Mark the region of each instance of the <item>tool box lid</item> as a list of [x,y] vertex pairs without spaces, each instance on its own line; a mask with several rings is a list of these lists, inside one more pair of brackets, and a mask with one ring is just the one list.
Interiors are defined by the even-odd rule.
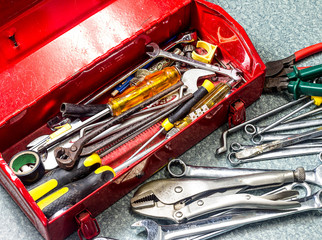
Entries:
[[[163,1],[153,0],[141,0],[134,5],[132,1],[124,0],[113,1],[81,0],[25,0],[23,1],[2,1],[0,8],[0,85],[1,93],[0,104],[1,108],[0,115],[0,126],[8,121],[12,121],[23,116],[28,107],[55,89],[60,87],[64,82],[69,81],[72,77],[97,63],[102,56],[107,55],[116,47],[139,32],[149,28],[153,22],[167,15],[166,13],[192,1],[168,0]],[[43,107],[50,108],[50,104]]]

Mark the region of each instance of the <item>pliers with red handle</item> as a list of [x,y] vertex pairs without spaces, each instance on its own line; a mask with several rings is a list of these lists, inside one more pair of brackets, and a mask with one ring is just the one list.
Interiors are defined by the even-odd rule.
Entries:
[[[317,44],[307,47],[296,52],[290,56],[276,61],[266,62],[266,72],[265,79],[264,92],[271,92],[275,90],[279,91],[286,88],[289,80],[287,75],[295,69],[293,68],[294,64],[307,57],[322,51],[322,42]],[[303,69],[302,67],[298,69]]]

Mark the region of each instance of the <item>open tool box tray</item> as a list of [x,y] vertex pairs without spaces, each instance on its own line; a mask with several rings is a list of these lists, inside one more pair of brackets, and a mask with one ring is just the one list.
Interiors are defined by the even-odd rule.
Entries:
[[[45,239],[63,239],[77,229],[83,220],[76,219],[81,212],[88,212],[93,218],[148,178],[167,163],[168,159],[178,156],[226,122],[230,105],[240,99],[247,106],[260,97],[264,81],[265,66],[242,27],[220,7],[202,0],[173,1],[143,0],[134,4],[127,0],[109,1],[94,1],[55,0],[31,1],[25,0],[15,4],[8,1],[0,8],[0,49],[1,53],[0,64],[1,93],[0,132],[0,182]],[[237,68],[241,70],[247,82],[195,121],[124,171],[118,173],[115,178],[60,215],[50,220],[45,217],[20,180],[8,166],[9,159],[16,153],[26,148],[26,143],[47,132],[46,122],[58,113],[61,102],[79,102],[100,88],[110,84],[123,74],[132,69],[147,58],[145,45],[153,41],[159,44],[188,29],[196,30],[200,39],[219,46],[218,57],[225,62],[229,61]]]

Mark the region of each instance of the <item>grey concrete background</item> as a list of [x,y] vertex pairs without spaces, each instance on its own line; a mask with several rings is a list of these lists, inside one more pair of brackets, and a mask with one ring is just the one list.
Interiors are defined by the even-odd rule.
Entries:
[[[322,41],[322,1],[316,0],[288,0],[254,1],[246,0],[216,1],[209,1],[221,6],[236,20],[243,26],[264,62],[275,60],[288,56],[298,50]],[[318,213],[310,212],[293,216],[246,226],[220,236],[216,239],[322,239],[322,218]],[[133,196],[134,190],[97,217],[101,230],[100,236],[107,236],[119,239],[128,239],[143,240],[145,235],[132,230],[130,225],[143,217],[133,214],[130,210],[129,199]],[[12,240],[17,239],[33,240],[42,238],[41,236],[3,188],[0,186],[0,239]],[[219,139],[221,132],[228,126],[223,126],[217,130],[184,154],[180,158],[190,164],[214,166],[229,166],[224,156],[216,157],[214,151],[219,145]],[[295,169],[298,165],[310,170],[319,164],[318,156],[311,156],[245,164],[241,167],[284,169]],[[272,95],[264,94],[260,99],[247,109],[247,119],[287,102],[290,98],[285,94],[278,94]],[[322,54],[318,54],[301,62],[298,66],[309,66],[321,64]],[[236,141],[248,143],[248,140],[241,131],[229,137],[229,143]],[[163,169],[149,180],[165,177],[165,170]],[[267,119],[267,123],[272,122],[282,115],[278,114],[272,118]],[[78,239],[78,234],[74,233],[68,239]]]

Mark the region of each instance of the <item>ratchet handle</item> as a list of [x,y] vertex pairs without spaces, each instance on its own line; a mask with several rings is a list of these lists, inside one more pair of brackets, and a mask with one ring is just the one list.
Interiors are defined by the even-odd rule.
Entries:
[[318,44],[313,45],[300,50],[294,53],[295,57],[295,62],[299,61],[300,60],[305,58],[314,54],[322,51],[322,43],[318,43]]
[[174,125],[174,123],[183,118],[188,114],[193,106],[201,100],[204,96],[210,92],[211,92],[214,87],[214,85],[211,81],[207,80],[205,80],[201,87],[199,87],[197,91],[192,95],[194,96],[183,105],[172,115],[168,118],[162,123],[162,127],[167,131],[171,129]]
[[110,180],[115,176],[114,170],[107,166],[102,166],[93,172],[85,178],[79,180],[75,182],[69,183],[50,195],[44,198],[37,203],[38,205],[45,215],[48,218],[52,216],[57,212],[65,207],[68,207],[75,204]]
[[65,117],[89,117],[95,115],[100,112],[107,108],[109,106],[106,104],[98,104],[84,105],[68,103],[62,103],[60,110],[64,118]]
[[34,201],[38,200],[49,193],[54,191],[69,183],[73,182],[85,177],[96,169],[101,166],[101,159],[98,154],[95,153],[89,156],[81,158],[77,165],[70,171],[65,170],[61,168],[57,168],[47,173],[38,181],[32,185],[27,188]]

